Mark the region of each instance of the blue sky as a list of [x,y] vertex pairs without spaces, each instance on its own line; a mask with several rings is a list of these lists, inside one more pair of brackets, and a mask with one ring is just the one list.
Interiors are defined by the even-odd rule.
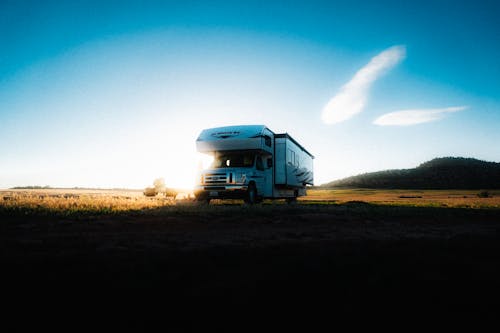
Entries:
[[0,7],[0,188],[22,185],[125,187],[143,188],[159,177],[164,177],[168,186],[187,186],[193,183],[198,159],[194,143],[199,132],[206,127],[236,124],[267,124],[274,132],[288,132],[315,155],[315,183],[319,184],[354,174],[392,168],[409,168],[438,156],[462,156],[500,162],[500,20],[500,4],[496,1],[260,1],[240,2],[218,1],[171,2],[165,1],[1,1]]

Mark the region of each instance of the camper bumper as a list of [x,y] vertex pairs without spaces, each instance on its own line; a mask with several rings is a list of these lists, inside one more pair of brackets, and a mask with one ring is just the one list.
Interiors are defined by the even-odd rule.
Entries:
[[221,198],[242,198],[246,194],[248,187],[247,185],[226,185],[222,186],[196,186],[194,193],[197,198],[208,198],[212,199]]

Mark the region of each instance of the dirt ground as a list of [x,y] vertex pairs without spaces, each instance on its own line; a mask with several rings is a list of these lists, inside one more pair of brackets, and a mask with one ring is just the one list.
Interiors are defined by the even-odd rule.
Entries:
[[494,314],[500,307],[500,211],[496,209],[478,209],[435,207],[416,207],[357,202],[330,204],[300,202],[294,205],[266,204],[257,206],[229,205],[158,207],[131,213],[102,214],[97,216],[65,216],[18,212],[2,213],[0,228],[0,262],[4,284],[14,296],[40,294],[47,298],[56,293],[84,293],[88,290],[124,295],[141,294],[178,307],[212,307],[215,301],[223,301],[226,305],[243,306],[254,304],[261,306],[326,303],[328,307],[339,307],[345,310],[378,309],[385,303],[397,308],[413,307],[432,312],[463,313],[471,311]]

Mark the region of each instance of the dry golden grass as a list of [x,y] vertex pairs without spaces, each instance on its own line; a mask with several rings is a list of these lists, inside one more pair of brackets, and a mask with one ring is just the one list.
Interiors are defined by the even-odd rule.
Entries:
[[299,199],[302,201],[316,201],[320,202],[324,201],[329,202],[343,203],[351,201],[357,201],[380,204],[427,207],[446,207],[469,208],[500,208],[500,190],[492,190],[488,191],[491,197],[485,198],[478,197],[479,190],[401,190],[379,189],[345,189],[323,190],[316,189],[314,190],[309,190],[307,196]]
[[31,209],[45,209],[57,211],[71,211],[78,210],[82,211],[113,212],[148,209],[172,205],[176,204],[175,198],[162,196],[148,197],[144,196],[142,191],[102,190],[83,190],[77,189],[73,190],[51,189],[44,189],[42,190],[12,190],[0,191],[0,207],[7,208],[12,208],[17,207]]
[[[38,189],[36,190],[8,190],[0,191],[0,209],[5,213],[16,211],[44,212],[49,215],[53,213],[67,215],[113,213],[132,211],[138,211],[155,208],[191,205],[190,195],[181,193],[175,201],[172,197],[157,196],[153,197],[145,197],[142,191],[106,190],[86,190]],[[308,195],[298,199],[304,204],[340,204],[348,202],[359,202],[374,203],[380,205],[393,205],[423,207],[489,208],[500,208],[500,191],[488,191],[493,197],[485,198],[479,198],[477,190],[391,190],[357,189],[322,190],[315,189],[308,191]],[[212,206],[232,204],[241,205],[242,200],[213,200]]]

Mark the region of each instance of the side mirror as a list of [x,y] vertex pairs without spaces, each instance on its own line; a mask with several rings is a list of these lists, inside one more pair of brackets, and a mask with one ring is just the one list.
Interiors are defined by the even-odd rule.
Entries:
[[273,159],[269,158],[267,160],[267,167],[270,168],[273,166],[272,160]]

